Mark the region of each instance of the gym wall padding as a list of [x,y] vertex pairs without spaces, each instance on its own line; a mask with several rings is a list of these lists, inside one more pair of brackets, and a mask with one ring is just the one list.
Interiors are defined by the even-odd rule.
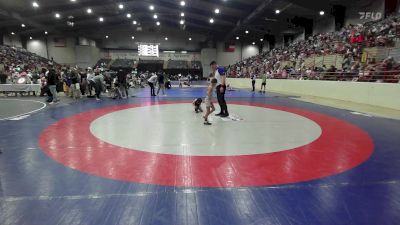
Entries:
[[[400,84],[396,83],[377,83],[355,82],[326,81],[304,80],[289,80],[269,79],[267,82],[267,90],[272,92],[296,94],[302,96],[311,96],[327,98],[346,101],[363,104],[366,104],[374,106],[400,110]],[[228,84],[235,88],[251,88],[251,79],[228,78]],[[257,80],[256,84],[257,90],[261,84],[261,80]]]

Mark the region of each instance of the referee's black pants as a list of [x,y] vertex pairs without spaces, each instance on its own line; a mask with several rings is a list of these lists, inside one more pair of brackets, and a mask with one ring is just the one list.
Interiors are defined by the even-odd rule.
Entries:
[[[229,114],[228,113],[228,110],[227,105],[225,99],[225,95],[226,87],[222,85],[218,85],[216,88],[217,97],[220,108],[221,109],[220,114],[225,115]],[[224,87],[224,89],[222,93],[220,90],[221,86],[222,87]]]

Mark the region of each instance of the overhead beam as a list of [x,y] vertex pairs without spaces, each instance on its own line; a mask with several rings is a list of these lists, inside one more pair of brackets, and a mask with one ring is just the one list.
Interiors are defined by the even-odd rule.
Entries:
[[[19,14],[15,12],[9,11],[7,11],[0,9],[0,15],[10,18],[12,18],[22,23],[28,24],[34,27],[43,28],[46,26],[42,24],[28,19],[23,17]],[[5,21],[0,23],[0,27],[5,23],[9,23],[9,21]]]
[[227,34],[224,39],[226,41],[230,39],[234,34],[246,24],[248,23],[258,16],[263,12],[264,12],[267,7],[271,4],[273,0],[264,0],[254,11],[245,18],[241,20],[238,21],[232,31]]

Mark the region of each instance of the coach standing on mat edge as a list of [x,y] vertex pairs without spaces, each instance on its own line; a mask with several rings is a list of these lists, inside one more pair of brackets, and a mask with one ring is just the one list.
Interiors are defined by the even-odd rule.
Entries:
[[225,73],[223,68],[218,68],[217,62],[213,61],[210,64],[212,72],[213,72],[214,76],[217,80],[217,83],[216,90],[218,102],[221,110],[219,114],[216,114],[216,116],[224,117],[228,117],[229,115],[227,105],[225,99],[226,84],[226,80]]

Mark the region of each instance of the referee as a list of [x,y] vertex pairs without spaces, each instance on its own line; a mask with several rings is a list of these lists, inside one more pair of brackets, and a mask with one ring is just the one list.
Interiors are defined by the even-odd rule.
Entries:
[[225,73],[223,68],[218,68],[216,61],[212,61],[210,64],[211,69],[214,76],[217,79],[217,83],[216,90],[218,102],[221,110],[220,113],[216,114],[216,116],[224,117],[228,117],[229,115],[227,105],[225,99],[226,84],[226,80]]

